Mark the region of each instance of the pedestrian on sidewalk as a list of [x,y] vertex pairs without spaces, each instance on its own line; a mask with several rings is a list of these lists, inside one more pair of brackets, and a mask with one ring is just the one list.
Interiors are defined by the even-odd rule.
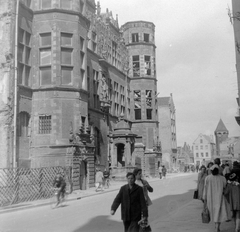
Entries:
[[225,193],[226,198],[227,198],[230,205],[230,209],[232,212],[232,216],[234,220],[235,226],[235,232],[239,232],[240,230],[240,177],[238,172],[236,172],[233,170],[228,176],[228,174],[226,175],[227,181],[227,187],[224,193]]
[[228,215],[227,203],[223,193],[226,186],[226,178],[219,174],[219,166],[215,164],[210,168],[211,170],[211,174],[206,177],[205,182],[203,197],[204,201],[204,207],[207,207],[210,212],[210,218],[215,224],[215,231],[218,232],[220,231],[220,228],[221,222],[228,221],[230,217],[230,215]]
[[162,165],[160,165],[158,169],[159,173],[159,176],[161,180],[162,178]]
[[162,169],[162,174],[164,179],[166,179],[167,168],[166,170],[166,168],[163,164]]
[[103,191],[103,179],[104,179],[102,171],[98,168],[96,169],[95,182],[96,188],[95,190],[97,193],[98,189],[102,189],[100,190]]
[[147,181],[142,178],[142,169],[139,168],[135,168],[133,172],[134,176],[135,174],[136,179],[135,183],[143,188],[143,190],[145,198],[147,205],[148,206],[149,206],[153,203],[152,202],[149,196],[148,197],[148,192],[153,192],[153,188],[151,187]]
[[141,219],[143,219],[147,221],[148,216],[148,212],[146,203],[143,191],[143,188],[135,184],[136,178],[135,180],[135,176],[133,173],[129,172],[126,176],[128,184],[125,185],[120,188],[119,192],[114,200],[112,205],[111,208],[111,215],[114,215],[116,211],[120,204],[121,204],[121,219],[123,220],[124,228],[124,232],[139,232],[140,226],[138,223]]
[[198,189],[198,199],[203,201],[203,193],[204,189],[205,179],[207,177],[207,173],[206,168],[205,166],[201,166],[200,171],[198,174],[197,191]]

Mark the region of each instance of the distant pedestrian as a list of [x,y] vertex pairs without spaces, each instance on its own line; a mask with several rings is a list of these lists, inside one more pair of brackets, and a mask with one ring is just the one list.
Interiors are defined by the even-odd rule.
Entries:
[[103,184],[105,188],[108,187],[106,188],[110,187],[106,185],[108,185],[109,182],[107,181],[109,181],[110,173],[105,167],[105,169],[103,173],[104,180],[104,184]]
[[166,168],[163,164],[162,169],[162,174],[164,179],[166,179],[167,168],[166,170]]
[[215,231],[218,232],[220,231],[220,228],[221,222],[227,221],[230,218],[228,214],[227,203],[223,193],[226,186],[226,178],[219,174],[219,166],[215,164],[210,168],[212,172],[211,174],[206,177],[205,182],[203,197],[204,201],[204,207],[208,208],[210,212],[210,218],[215,224]]
[[198,175],[197,189],[198,191],[198,199],[203,201],[203,193],[204,189],[205,179],[207,176],[206,167],[204,166],[202,166]]
[[158,169],[160,179],[162,179],[162,170],[163,168],[161,164]]
[[96,187],[95,191],[97,192],[100,188],[102,192],[103,190],[103,179],[104,179],[102,171],[98,168],[96,170],[95,183]]
[[197,164],[196,166],[196,170],[198,173],[199,169],[199,164]]
[[120,204],[121,204],[121,219],[123,220],[124,228],[124,232],[139,232],[140,227],[138,223],[139,221],[143,219],[143,220],[147,221],[148,215],[148,211],[144,195],[143,188],[135,184],[135,176],[134,174],[129,172],[126,176],[127,178],[128,184],[125,185],[121,187],[119,192],[114,200],[112,205],[111,208],[111,215],[114,215],[116,211]]
[[153,188],[151,187],[147,181],[142,178],[142,169],[136,168],[135,168],[133,172],[134,176],[135,174],[136,179],[135,183],[140,186],[143,187],[144,194],[147,205],[148,206],[149,206],[153,203],[152,202],[149,196],[148,197],[148,192],[153,192]]

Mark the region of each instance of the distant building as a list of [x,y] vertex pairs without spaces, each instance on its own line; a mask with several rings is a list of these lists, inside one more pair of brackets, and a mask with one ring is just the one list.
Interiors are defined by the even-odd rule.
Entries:
[[185,142],[183,146],[184,147],[177,147],[177,167],[182,171],[184,171],[184,167],[189,164],[193,164],[194,162],[194,158],[193,151],[191,149],[190,145],[189,145]]
[[215,133],[216,147],[216,155],[219,156],[220,156],[220,143],[222,143],[224,141],[228,138],[229,132],[223,122],[222,119],[220,119],[216,129],[215,130],[214,135]]
[[211,161],[214,159],[215,151],[215,145],[212,138],[209,136],[203,134],[199,134],[199,135],[195,141],[194,142],[192,148],[193,146],[194,161],[195,165],[205,165],[205,166]]
[[237,114],[235,118],[239,126],[240,124],[240,104],[239,100],[240,96],[240,13],[239,15],[240,9],[240,1],[238,0],[232,0],[232,12],[229,12],[230,20],[232,22],[234,30],[235,48],[236,57],[236,61],[237,79],[237,84],[238,94],[237,99],[236,97],[238,107]]
[[217,158],[218,156],[222,161],[227,160],[239,160],[240,158],[240,137],[229,137],[229,131],[228,131],[221,118],[220,120],[215,131],[216,149]]
[[159,132],[159,137],[161,142],[162,148],[162,159],[164,164],[169,168],[175,167],[176,165],[177,153],[177,145],[176,124],[176,112],[172,94],[170,94],[170,97],[161,97],[157,98],[158,104],[158,110]]

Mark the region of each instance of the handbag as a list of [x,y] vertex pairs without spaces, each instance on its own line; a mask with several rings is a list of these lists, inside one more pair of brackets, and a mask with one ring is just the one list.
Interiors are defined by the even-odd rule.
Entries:
[[140,227],[139,232],[152,232],[152,230],[148,222],[148,220],[143,220],[139,221],[139,223]]
[[210,213],[207,207],[205,207],[202,212],[202,216],[201,214],[202,218],[202,223],[209,223],[210,221]]
[[198,199],[198,190],[195,190],[194,192],[193,199]]

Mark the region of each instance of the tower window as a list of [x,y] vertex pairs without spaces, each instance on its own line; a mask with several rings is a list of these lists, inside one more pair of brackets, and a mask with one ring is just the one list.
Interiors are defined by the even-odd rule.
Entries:
[[134,43],[135,42],[139,42],[139,37],[138,33],[133,33],[132,36],[132,42]]
[[149,34],[144,33],[144,42],[149,42]]
[[133,76],[140,76],[140,64],[139,55],[135,56],[132,57],[133,63],[132,62],[133,69]]

